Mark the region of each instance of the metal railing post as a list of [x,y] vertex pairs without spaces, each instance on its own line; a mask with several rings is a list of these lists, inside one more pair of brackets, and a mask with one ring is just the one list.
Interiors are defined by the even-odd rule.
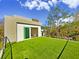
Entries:
[[10,59],[13,59],[12,49],[12,45],[10,41],[7,37],[4,37],[3,40],[3,53],[1,59],[3,59],[4,55],[6,52],[5,53],[6,46],[7,40],[8,42],[10,47],[10,51],[11,57]]
[[12,46],[10,41],[6,36],[6,38],[9,42],[10,46],[11,58],[12,59],[13,59],[12,48]]

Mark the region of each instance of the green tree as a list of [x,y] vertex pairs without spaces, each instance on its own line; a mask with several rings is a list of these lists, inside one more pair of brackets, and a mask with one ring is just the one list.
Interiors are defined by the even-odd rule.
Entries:
[[49,13],[47,18],[48,20],[48,26],[50,27],[54,26],[52,27],[56,26],[56,23],[57,23],[58,26],[59,24],[58,23],[61,23],[61,21],[59,21],[61,17],[63,19],[71,16],[70,13],[63,9],[57,6],[55,6]]
[[[56,32],[57,36],[60,36],[60,24],[61,24],[63,19],[67,18],[73,15],[70,15],[72,14],[66,11],[66,10],[61,8],[57,6],[56,6],[49,12],[48,16],[47,20],[48,18],[48,27],[50,28],[49,32],[51,33],[51,30],[57,28]],[[60,20],[61,19],[62,17],[62,20]]]

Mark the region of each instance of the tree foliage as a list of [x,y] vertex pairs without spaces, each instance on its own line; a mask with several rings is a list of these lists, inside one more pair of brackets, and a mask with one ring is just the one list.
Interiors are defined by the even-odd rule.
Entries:
[[59,37],[60,38],[62,38],[69,39],[67,38],[75,40],[79,40],[79,21],[75,21],[71,23],[67,23],[63,26],[59,26],[59,32],[60,33],[58,33],[58,30],[57,32],[58,29],[56,28],[52,28],[51,35],[50,33],[51,37],[57,37],[58,34],[59,34]]
[[[56,26],[56,22],[58,26],[58,22],[60,18],[62,18],[63,19],[71,16],[70,13],[63,9],[57,6],[55,6],[49,13],[47,20],[48,18],[48,23],[49,27],[53,27]],[[62,21],[59,22],[60,24],[61,22]]]

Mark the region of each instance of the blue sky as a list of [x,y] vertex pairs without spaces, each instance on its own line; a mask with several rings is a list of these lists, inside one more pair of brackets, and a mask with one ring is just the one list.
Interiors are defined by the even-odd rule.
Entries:
[[79,0],[0,0],[0,18],[1,20],[4,16],[8,15],[9,16],[13,15],[22,16],[28,18],[36,18],[37,19],[45,25],[45,24],[47,20],[48,13],[53,7],[53,6],[58,4],[61,8],[63,8],[69,12],[71,11],[71,12],[78,9],[79,4]]

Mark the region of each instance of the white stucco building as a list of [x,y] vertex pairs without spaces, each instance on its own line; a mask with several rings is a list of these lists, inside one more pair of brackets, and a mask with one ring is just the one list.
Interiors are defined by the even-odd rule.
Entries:
[[12,42],[20,41],[27,40],[27,38],[38,37],[42,36],[41,31],[41,23],[39,21],[32,19],[28,19],[23,17],[15,16],[5,16],[4,21],[4,36],[7,36],[10,40]]

